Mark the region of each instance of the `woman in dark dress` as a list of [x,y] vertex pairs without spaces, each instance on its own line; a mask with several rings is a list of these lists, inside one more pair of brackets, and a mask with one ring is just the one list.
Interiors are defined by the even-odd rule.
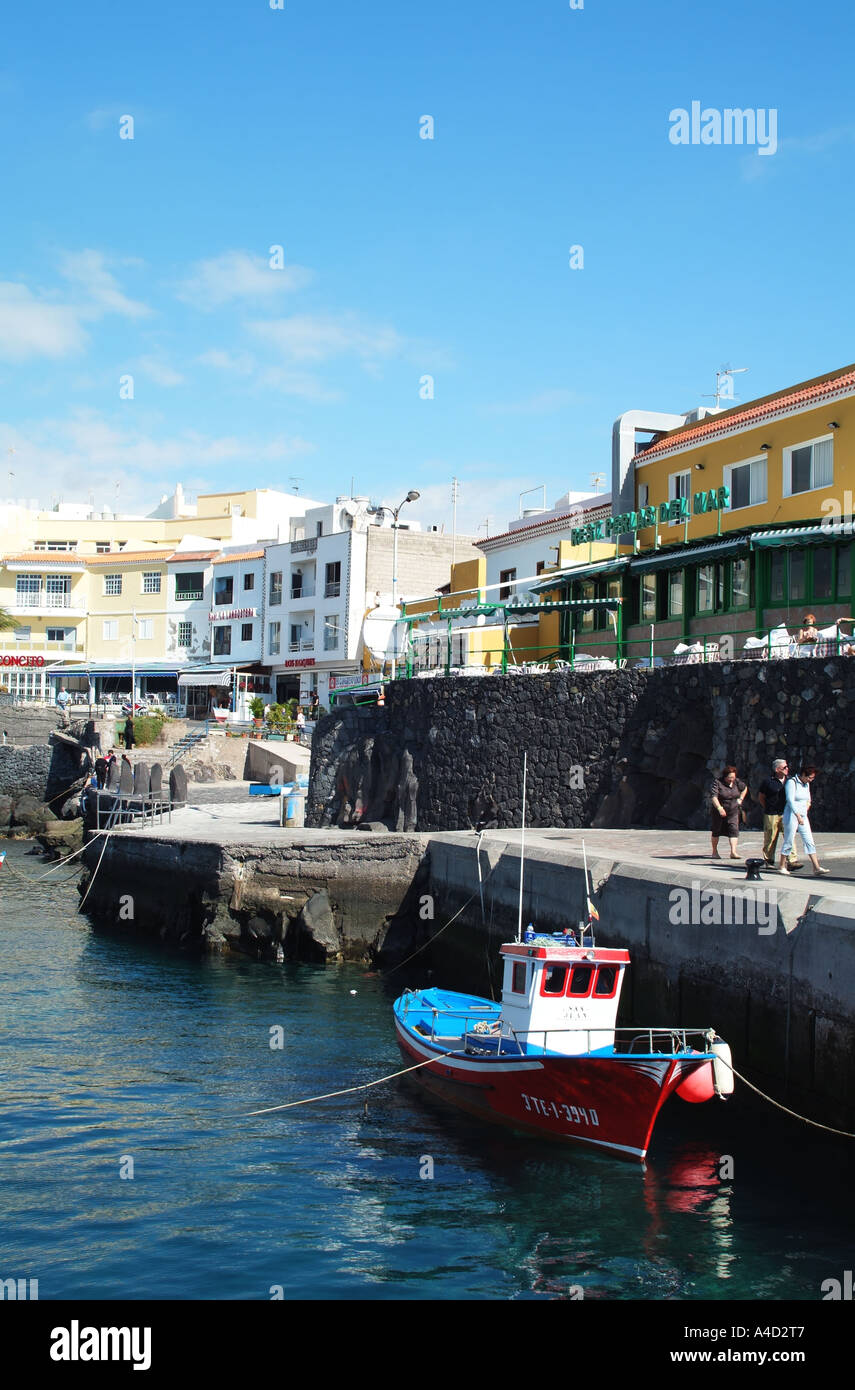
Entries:
[[747,794],[747,785],[738,779],[737,769],[730,765],[724,768],[720,778],[714,781],[711,790],[711,854],[713,858],[721,858],[718,852],[718,839],[723,834],[728,837],[730,844],[730,859],[738,859],[742,856],[737,853],[740,815],[744,799]]

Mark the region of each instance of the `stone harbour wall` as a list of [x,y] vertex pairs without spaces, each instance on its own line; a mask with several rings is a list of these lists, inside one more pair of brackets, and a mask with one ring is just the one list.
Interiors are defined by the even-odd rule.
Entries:
[[[855,660],[837,658],[697,665],[662,669],[399,681],[387,687],[385,707],[342,708],[321,720],[314,736],[306,825],[383,823],[393,829],[432,831],[493,824],[507,828],[521,823],[523,750],[528,752],[527,816],[531,825],[563,827],[705,827],[708,819],[708,785],[726,763],[734,763],[754,794],[777,756],[815,763],[820,773],[814,785],[812,822],[816,830],[855,830]],[[754,802],[750,818],[758,822],[761,808]]]

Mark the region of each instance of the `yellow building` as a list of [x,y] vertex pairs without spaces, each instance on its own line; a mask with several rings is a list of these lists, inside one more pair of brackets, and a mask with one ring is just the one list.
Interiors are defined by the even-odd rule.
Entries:
[[[633,661],[673,657],[676,648],[700,644],[702,655],[738,656],[767,642],[779,650],[796,637],[809,613],[821,631],[853,616],[853,495],[855,491],[855,367],[850,366],[657,435],[634,456],[626,481],[625,505],[575,540],[632,541],[632,551],[559,577],[548,591],[583,601],[582,610],[562,629],[561,646],[575,654],[582,649]],[[623,598],[620,641],[605,611],[583,605],[619,592]],[[830,649],[844,641],[829,633]]]

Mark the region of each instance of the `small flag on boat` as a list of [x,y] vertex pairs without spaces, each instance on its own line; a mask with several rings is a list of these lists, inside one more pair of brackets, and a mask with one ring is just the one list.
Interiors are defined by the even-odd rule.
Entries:
[[0,868],[5,864],[6,856],[6,851],[0,851]]
[[587,905],[589,916],[589,920],[592,918],[599,921],[599,913],[589,897],[587,900]]

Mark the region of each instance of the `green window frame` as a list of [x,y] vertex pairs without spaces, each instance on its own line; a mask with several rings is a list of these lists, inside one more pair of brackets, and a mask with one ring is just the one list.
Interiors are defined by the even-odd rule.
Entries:
[[680,618],[684,617],[685,601],[685,572],[681,569],[669,570],[668,583],[668,617],[673,618]]
[[853,584],[852,541],[842,545],[824,545],[801,547],[784,547],[770,551],[766,579],[767,606],[774,607],[792,605],[807,606],[841,602],[851,605],[853,598]]

